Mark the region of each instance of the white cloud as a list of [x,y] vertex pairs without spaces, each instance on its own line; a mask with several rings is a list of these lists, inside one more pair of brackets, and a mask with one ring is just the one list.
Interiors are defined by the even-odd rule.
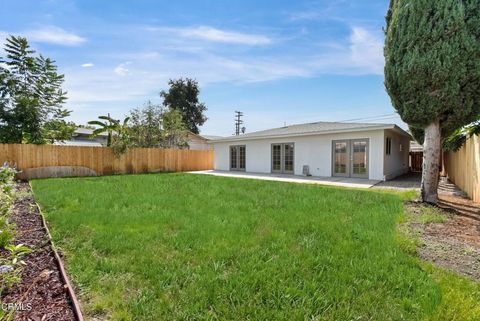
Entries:
[[61,45],[70,46],[78,45],[84,43],[87,39],[67,31],[61,28],[54,26],[49,26],[34,30],[29,30],[21,32],[26,35],[29,40],[36,42],[41,42]]
[[264,35],[244,33],[239,32],[222,30],[207,26],[198,26],[200,27],[177,28],[168,28],[164,27],[160,28],[155,27],[146,29],[150,31],[161,31],[173,33],[181,37],[204,40],[214,42],[249,45],[267,45],[273,43],[272,39]]
[[85,63],[81,65],[81,67],[88,68],[92,67],[95,65],[92,63]]
[[[377,35],[359,27],[353,27],[350,36],[343,41],[323,47],[321,55],[317,53],[291,56],[287,53],[274,53],[259,55],[232,56],[214,52],[215,48],[191,50],[187,42],[187,51],[173,39],[174,43],[156,47],[156,51],[145,51],[124,53],[114,58],[128,59],[112,69],[99,67],[94,72],[83,68],[66,72],[67,86],[71,103],[82,103],[112,101],[119,102],[137,100],[142,101],[151,97],[156,97],[169,78],[188,77],[196,78],[203,86],[220,82],[240,83],[270,81],[289,78],[312,77],[324,74],[358,75],[373,74],[382,74],[383,63],[381,31]],[[131,71],[129,65],[135,62],[135,73]]]
[[[146,99],[159,100],[158,92],[167,87],[167,83],[170,78],[186,77],[195,78],[199,81],[202,89],[213,83],[225,83],[236,84],[306,77],[313,77],[326,74],[349,75],[381,75],[383,70],[382,44],[383,40],[381,32],[355,26],[345,38],[339,39],[333,43],[329,41],[315,46],[315,50],[304,50],[293,53],[287,50],[272,50],[257,52],[255,48],[241,48],[240,53],[233,50],[225,52],[223,43],[204,44],[192,41],[177,34],[163,30],[161,36],[156,37],[146,34],[143,38],[139,38],[139,50],[108,52],[107,58],[111,61],[117,61],[117,65],[108,67],[101,63],[93,69],[83,68],[79,65],[65,71],[66,79],[65,88],[69,93],[69,104],[75,112],[75,118],[88,120],[94,109],[107,110],[117,117],[122,117],[129,109],[142,104]],[[268,126],[275,126],[285,120],[300,122],[304,119],[293,119],[291,115],[284,115]],[[206,128],[215,134],[215,126],[221,126],[219,122],[214,122],[212,117]],[[261,126],[251,119],[250,125]],[[348,118],[344,115],[338,115],[337,119]]]
[[356,64],[367,68],[373,73],[379,74],[383,73],[384,60],[383,51],[383,43],[382,39],[376,36],[365,29],[360,27],[353,27],[350,39],[351,60]]
[[311,10],[312,11],[307,11],[291,13],[289,16],[289,20],[292,21],[293,21],[314,20],[319,18],[320,16],[321,18],[321,13]]
[[126,63],[122,63],[118,65],[118,66],[114,68],[114,72],[118,75],[121,76],[125,76],[129,74],[129,69],[126,68],[126,65],[129,64],[128,62]]

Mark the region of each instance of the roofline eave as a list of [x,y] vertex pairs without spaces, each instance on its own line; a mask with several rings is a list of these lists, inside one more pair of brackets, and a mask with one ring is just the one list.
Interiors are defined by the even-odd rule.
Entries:
[[397,131],[402,134],[406,135],[410,137],[408,133],[396,125],[394,124],[389,125],[375,126],[370,127],[366,128],[356,128],[339,130],[335,130],[321,131],[300,133],[290,134],[282,134],[270,135],[258,136],[242,137],[240,134],[240,137],[230,137],[219,139],[213,140],[209,140],[208,143],[212,144],[219,143],[252,140],[271,139],[289,137],[299,137],[321,135],[334,134],[341,133],[358,132],[362,132],[376,130],[392,129]]

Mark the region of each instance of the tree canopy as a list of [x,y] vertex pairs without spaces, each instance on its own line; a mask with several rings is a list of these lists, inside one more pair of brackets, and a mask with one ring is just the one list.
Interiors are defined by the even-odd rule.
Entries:
[[188,130],[196,134],[199,134],[199,126],[203,125],[207,119],[204,113],[207,109],[204,103],[200,103],[198,98],[200,91],[197,80],[187,78],[185,79],[181,78],[176,80],[170,80],[168,84],[170,87],[168,91],[161,91],[160,96],[164,99],[163,104],[166,107],[171,110],[177,110],[182,116],[184,122]]
[[424,153],[422,170],[421,197],[424,202],[438,203],[438,181],[442,140],[453,132],[477,119],[480,112],[480,6],[478,0],[391,0],[386,19],[386,32],[384,52],[385,58],[385,85],[393,106],[408,125],[412,134],[423,146]]
[[130,130],[132,138],[132,145],[139,147],[157,147],[161,145],[163,138],[163,131],[162,127],[164,110],[161,105],[154,104],[150,101],[147,101],[142,108],[136,108],[130,111]]
[[62,107],[66,100],[66,93],[61,89],[64,79],[64,75],[58,73],[57,68],[54,61],[41,55],[35,56],[35,51],[31,50],[26,38],[11,36],[6,39],[5,47],[6,59],[0,57],[0,142],[7,143],[28,143],[41,144],[58,139],[68,139],[74,131],[74,125],[63,120],[71,113]]
[[414,135],[421,138],[425,127],[434,120],[439,120],[443,135],[447,135],[459,128],[476,120],[480,112],[480,6],[478,0],[391,0],[386,19],[387,24],[385,46],[385,84],[393,105],[401,117],[411,128]]

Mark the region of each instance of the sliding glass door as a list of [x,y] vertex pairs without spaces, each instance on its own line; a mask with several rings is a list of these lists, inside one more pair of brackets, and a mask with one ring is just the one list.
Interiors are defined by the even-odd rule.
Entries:
[[279,173],[294,174],[294,143],[280,143],[278,144],[272,144],[271,151],[271,167],[273,173]]

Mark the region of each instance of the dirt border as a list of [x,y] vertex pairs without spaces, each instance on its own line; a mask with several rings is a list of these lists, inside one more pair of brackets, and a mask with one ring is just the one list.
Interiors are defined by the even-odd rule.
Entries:
[[[81,310],[81,306],[76,296],[72,285],[65,270],[63,262],[57,251],[51,235],[50,231],[48,227],[43,213],[38,203],[33,199],[34,203],[38,210],[42,221],[42,225],[46,232],[50,246],[56,260],[57,265],[62,279],[67,289],[71,302],[73,309],[74,314],[77,321],[85,321],[82,314]],[[33,194],[33,189],[29,181],[28,186]]]

